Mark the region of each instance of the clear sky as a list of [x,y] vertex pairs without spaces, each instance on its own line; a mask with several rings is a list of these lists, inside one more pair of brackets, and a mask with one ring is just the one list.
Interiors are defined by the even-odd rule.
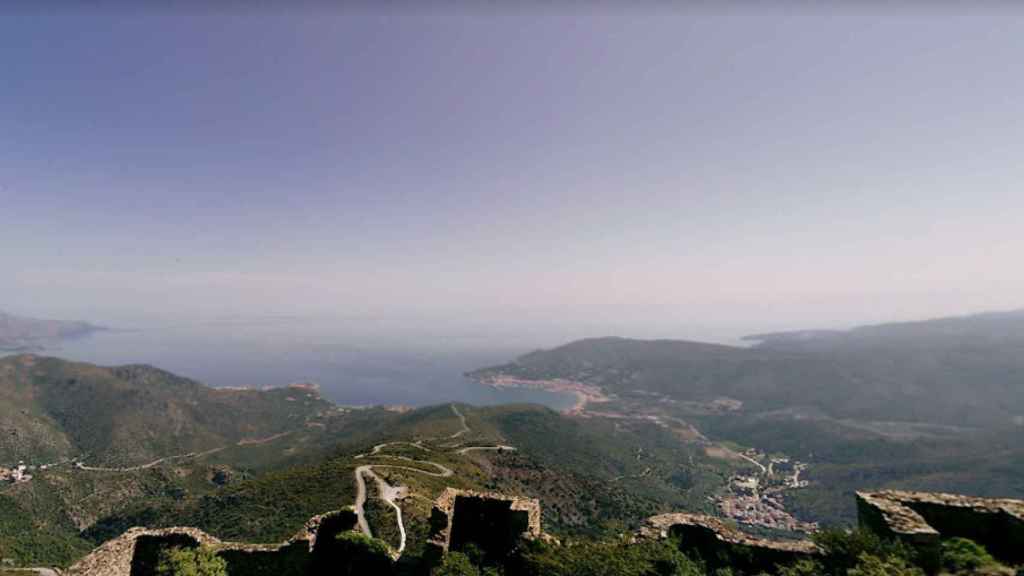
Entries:
[[734,3],[725,8],[605,7],[486,9],[450,2],[415,11],[399,2],[386,12],[298,3],[292,13],[282,9],[173,12],[133,8],[126,2],[93,12],[0,9],[0,309],[24,314],[94,320],[138,316],[193,318],[279,314],[545,326],[615,326],[627,335],[700,336],[695,331],[821,327],[1024,306],[1024,11],[1009,3],[977,3],[967,13],[948,3],[909,3],[899,10],[878,4]]

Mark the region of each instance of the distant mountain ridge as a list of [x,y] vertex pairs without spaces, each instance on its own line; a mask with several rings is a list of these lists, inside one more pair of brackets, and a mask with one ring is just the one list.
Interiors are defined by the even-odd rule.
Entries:
[[84,336],[105,328],[85,322],[37,319],[12,315],[0,311],[0,351],[40,351],[47,345],[65,339]]
[[502,375],[529,380],[567,379],[595,385],[612,394],[656,393],[679,401],[707,401],[721,396],[741,400],[747,409],[755,411],[807,406],[822,410],[836,417],[875,420],[898,420],[987,427],[1008,425],[1024,418],[1024,312],[1008,312],[861,327],[846,331],[803,331],[758,335],[759,344],[748,348],[689,341],[661,340],[646,341],[612,337],[580,340],[556,348],[529,353],[508,364],[471,372],[470,377],[487,378]]
[[763,348],[802,350],[824,346],[860,344],[895,344],[912,345],[924,343],[931,345],[941,344],[954,345],[963,343],[957,339],[968,338],[1024,344],[1024,309],[1011,311],[991,312],[960,316],[859,326],[846,330],[807,330],[757,334],[744,337],[743,340],[758,342],[757,346]]

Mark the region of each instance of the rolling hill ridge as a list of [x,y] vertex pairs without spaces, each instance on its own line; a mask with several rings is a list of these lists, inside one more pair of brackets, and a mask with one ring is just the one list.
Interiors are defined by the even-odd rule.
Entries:
[[749,348],[687,341],[608,338],[587,339],[524,355],[510,363],[469,373],[480,380],[501,375],[528,380],[562,379],[587,383],[616,395],[657,394],[679,401],[708,401],[720,396],[740,400],[748,411],[763,411],[805,406],[820,410],[836,418],[922,422],[961,426],[998,427],[1024,423],[1024,312],[1011,312],[864,327],[846,331],[807,331],[751,336],[758,344]]
[[137,365],[108,368],[31,355],[0,357],[0,464],[10,464],[23,460],[40,463],[71,458],[81,459],[92,465],[117,466],[139,465],[169,455],[208,450],[247,439],[262,438],[301,427],[308,418],[332,407],[312,388],[296,387],[266,390],[215,389],[149,366]]

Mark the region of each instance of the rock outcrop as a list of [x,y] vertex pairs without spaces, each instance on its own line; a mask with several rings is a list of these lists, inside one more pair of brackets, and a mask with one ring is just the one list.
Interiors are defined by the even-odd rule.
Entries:
[[145,576],[153,572],[160,551],[172,546],[210,548],[227,561],[233,572],[256,576],[264,574],[270,575],[303,574],[318,560],[318,553],[327,546],[317,547],[317,539],[331,539],[339,533],[356,528],[356,516],[353,510],[346,509],[312,517],[297,534],[285,542],[274,545],[263,545],[222,541],[196,528],[182,527],[158,529],[132,528],[119,537],[105,543],[68,569],[67,576]]
[[789,565],[802,559],[811,558],[821,553],[816,545],[807,540],[771,540],[750,536],[726,524],[717,518],[699,514],[672,513],[650,517],[638,533],[641,538],[663,539],[671,537],[679,539],[681,550],[698,556],[713,568],[728,566],[750,573],[759,573],[763,571],[771,571],[778,565]]
[[952,494],[887,490],[878,492],[857,492],[858,519],[861,526],[883,536],[898,539],[915,548],[923,565],[935,571],[941,562],[941,539],[956,537],[968,538],[984,546],[997,558],[1012,564],[1024,563],[1024,500],[979,498]]
[[470,491],[448,488],[435,502],[430,519],[431,530],[427,545],[427,562],[435,562],[450,550],[460,551],[468,544],[473,543],[488,557],[496,559],[504,558],[524,539],[533,539],[542,536],[540,503],[535,499],[515,497],[501,494]]

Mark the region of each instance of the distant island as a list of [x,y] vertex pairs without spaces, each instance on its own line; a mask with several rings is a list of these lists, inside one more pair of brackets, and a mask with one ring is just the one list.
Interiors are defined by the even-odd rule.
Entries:
[[106,329],[86,322],[37,319],[12,315],[0,312],[0,352],[35,352],[43,350],[52,345],[61,341],[86,336]]

